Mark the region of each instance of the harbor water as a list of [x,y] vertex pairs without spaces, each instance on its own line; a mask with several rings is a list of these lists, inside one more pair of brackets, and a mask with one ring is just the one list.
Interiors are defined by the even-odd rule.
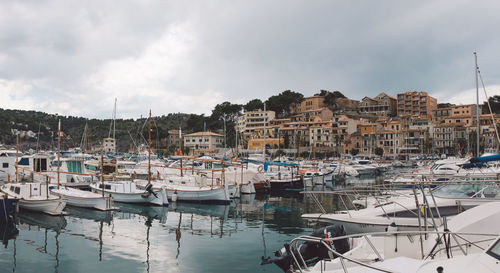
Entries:
[[[21,211],[13,225],[3,225],[1,229],[4,247],[0,251],[0,272],[211,272],[282,272],[274,264],[260,265],[261,257],[273,256],[273,252],[281,248],[299,235],[311,233],[318,224],[313,224],[301,219],[301,214],[320,211],[311,198],[298,192],[284,192],[279,194],[244,195],[229,205],[213,205],[182,203],[171,203],[169,207],[156,207],[114,203],[120,210],[107,212],[71,207],[65,208],[69,215],[61,216],[52,216]],[[334,195],[322,195],[319,199],[328,212],[342,207],[342,202]],[[334,185],[329,183],[314,190],[332,190],[346,185]]]

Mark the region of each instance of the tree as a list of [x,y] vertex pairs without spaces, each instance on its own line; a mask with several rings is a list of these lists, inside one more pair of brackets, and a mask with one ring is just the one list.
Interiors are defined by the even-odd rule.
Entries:
[[236,119],[238,115],[242,108],[242,105],[238,104],[233,104],[227,101],[220,104],[217,104],[213,110],[212,109],[212,114],[210,117],[211,120],[221,120],[224,118],[231,121],[236,121]]
[[353,148],[352,150],[351,148],[351,152],[350,150],[351,155],[356,156],[359,152],[359,150],[355,148]]
[[328,106],[335,106],[338,98],[347,98],[339,91],[335,91],[331,92],[326,90],[321,90],[320,96],[324,96],[324,103]]
[[289,90],[287,90],[277,95],[269,97],[266,103],[267,109],[274,111],[278,117],[285,117],[289,115],[290,111],[290,107],[292,104],[299,103],[303,101],[304,97],[301,93],[294,92]]
[[[491,107],[492,112],[495,113],[500,113],[500,96],[498,95],[494,95],[496,96],[489,97],[489,99],[488,100]],[[484,102],[482,106],[482,113],[487,114],[491,113],[490,112],[489,109],[487,102]]]
[[376,147],[374,153],[378,156],[383,156],[384,152],[383,148],[380,147]]
[[243,107],[245,110],[246,111],[251,111],[261,109],[265,108],[263,102],[259,99],[253,99],[243,106]]

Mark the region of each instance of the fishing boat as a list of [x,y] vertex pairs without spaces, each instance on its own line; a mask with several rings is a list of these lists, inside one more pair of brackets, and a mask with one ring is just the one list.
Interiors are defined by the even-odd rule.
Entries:
[[140,189],[134,182],[130,181],[119,181],[115,182],[97,182],[90,185],[92,191],[96,193],[103,194],[108,197],[112,196],[113,200],[117,202],[129,203],[152,204],[162,206],[168,206],[167,194],[165,189],[162,189],[159,191],[152,190],[152,186],[145,189]]
[[41,212],[52,215],[60,215],[64,214],[63,210],[66,205],[66,200],[60,197],[51,196],[47,184],[39,183],[8,183],[1,186],[0,190],[10,197],[18,199],[19,208],[23,209]]
[[[93,192],[67,187],[61,187],[61,177],[60,179],[61,172],[60,168],[61,164],[60,153],[60,133],[59,133],[58,142],[57,168],[56,172],[57,176],[57,186],[51,187],[50,191],[52,194],[66,199],[68,205],[102,210],[113,210],[113,201],[111,196],[100,195]],[[66,161],[67,171],[71,171],[72,175],[81,173],[83,169],[83,159],[81,160],[76,160]],[[59,132],[60,132],[60,120],[59,122]],[[103,156],[101,151],[101,160]],[[71,181],[74,182],[73,178]]]
[[[212,185],[199,181],[204,179],[202,176],[185,175],[183,176],[169,176],[162,180],[151,181],[151,183],[153,190],[160,190],[166,188],[168,199],[174,201],[178,201],[198,203],[205,203],[228,204],[231,202],[228,189],[223,185],[216,183]],[[142,180],[136,180],[137,185],[141,188],[145,189],[148,185],[148,181]]]

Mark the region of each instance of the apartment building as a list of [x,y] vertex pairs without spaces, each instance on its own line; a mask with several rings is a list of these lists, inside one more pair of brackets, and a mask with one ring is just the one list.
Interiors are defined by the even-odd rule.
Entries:
[[359,106],[360,113],[370,114],[380,116],[396,116],[397,110],[397,99],[382,92],[374,98],[366,97],[363,98],[360,103]]
[[428,92],[418,92],[416,91],[410,92],[411,91],[403,93],[397,95],[397,110],[398,116],[419,116],[425,118],[431,118],[431,113],[433,109],[437,109],[437,100],[426,93]]

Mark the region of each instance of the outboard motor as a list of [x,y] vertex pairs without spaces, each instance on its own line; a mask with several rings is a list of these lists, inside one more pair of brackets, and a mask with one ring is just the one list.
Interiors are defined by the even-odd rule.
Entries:
[[[298,248],[294,250],[294,255],[299,260],[301,259],[297,256],[300,254],[308,266],[312,265],[323,259],[333,259],[337,257],[325,247],[322,243],[310,242],[303,242]],[[262,257],[261,265],[273,263],[280,267],[285,272],[291,272],[297,269],[289,245],[285,244],[283,249],[279,250],[274,253],[277,258],[273,259],[269,257]],[[332,225],[323,228],[314,230],[310,236],[327,239],[347,235],[343,225]],[[346,239],[342,239],[331,242],[335,251],[342,254],[350,250],[349,242],[347,238]]]
[[154,191],[153,192],[153,188],[152,184],[148,184],[145,189],[145,191],[141,196],[144,198],[146,198],[149,197],[152,193],[157,199],[158,197]]

